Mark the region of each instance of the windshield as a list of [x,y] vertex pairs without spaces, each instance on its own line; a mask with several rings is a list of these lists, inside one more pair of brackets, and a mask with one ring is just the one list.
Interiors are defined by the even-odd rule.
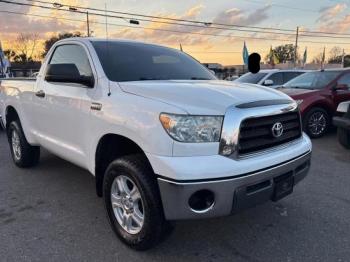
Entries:
[[197,61],[188,55],[180,51],[173,49],[148,44],[127,42],[115,42],[111,41],[107,43],[106,41],[92,41],[105,73],[110,80],[115,82],[132,81],[161,80],[216,80],[215,76]]
[[257,84],[257,83],[267,75],[267,73],[260,73],[262,72],[254,74],[250,73],[245,74],[236,80],[236,82],[245,83]]
[[313,89],[321,89],[323,88],[336,78],[341,72],[339,71],[318,71],[316,72],[311,72],[303,74],[293,79],[285,84],[284,87],[291,88]]

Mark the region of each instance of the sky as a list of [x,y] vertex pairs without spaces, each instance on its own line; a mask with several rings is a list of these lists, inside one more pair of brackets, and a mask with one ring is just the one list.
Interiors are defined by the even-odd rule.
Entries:
[[[104,1],[92,0],[68,0],[60,1],[44,0],[50,2],[58,2],[64,4],[105,9],[124,12],[169,17],[183,19],[247,26],[288,29],[287,35],[256,32],[245,32],[241,31],[196,27],[191,27],[143,21],[138,25],[131,25],[127,20],[118,18],[108,18],[107,22],[110,24],[107,29],[109,38],[125,38],[160,44],[175,48],[181,44],[184,51],[188,53],[204,63],[220,63],[224,65],[231,65],[242,64],[242,50],[244,41],[246,41],[249,53],[258,52],[264,57],[272,47],[284,44],[294,44],[296,27],[300,27],[299,52],[302,54],[307,46],[309,62],[315,56],[322,53],[324,46],[328,52],[332,47],[337,46],[344,48],[346,53],[350,53],[350,1],[320,0],[273,0],[217,0],[213,1],[179,0],[157,0],[108,0]],[[40,40],[34,52],[38,54],[42,51],[42,41],[58,33],[79,31],[86,34],[86,15],[53,10],[47,10],[35,7],[21,6],[0,3],[0,40],[3,44],[4,49],[14,47],[15,40],[18,34],[35,33]],[[90,27],[94,37],[106,37],[105,18],[96,16],[90,14]],[[305,30],[340,33],[344,35],[319,38],[303,36]],[[4,13],[4,11],[18,12],[26,15]],[[17,2],[30,3],[30,1],[22,0],[12,0]],[[238,27],[231,27],[231,29],[245,29]],[[31,15],[40,15],[46,17],[36,17]],[[63,19],[70,19],[79,21],[61,20]]]

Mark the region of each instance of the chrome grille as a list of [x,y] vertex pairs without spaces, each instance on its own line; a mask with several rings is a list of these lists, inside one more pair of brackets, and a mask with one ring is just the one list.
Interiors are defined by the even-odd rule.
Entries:
[[[300,119],[300,116],[298,112],[290,112],[282,114],[269,116],[253,118],[249,118],[245,120],[241,123],[240,130],[238,146],[238,155],[253,153],[262,150],[266,149],[286,143],[294,140],[302,136],[302,131]],[[272,129],[275,123],[281,123],[283,127],[283,133],[278,137],[274,136]]]

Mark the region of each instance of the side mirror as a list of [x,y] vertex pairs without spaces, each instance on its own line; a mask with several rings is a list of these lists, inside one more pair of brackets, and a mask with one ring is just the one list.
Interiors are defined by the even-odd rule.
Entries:
[[337,83],[333,88],[334,91],[341,90],[349,90],[349,86],[346,84],[341,84]]
[[50,64],[52,65],[48,65],[46,74],[45,79],[48,82],[72,83],[75,83],[84,85],[87,87],[92,88],[94,85],[94,79],[93,77],[85,76],[80,75],[79,71],[75,64]]
[[270,79],[268,79],[264,81],[263,85],[266,86],[273,86],[274,85],[274,81]]

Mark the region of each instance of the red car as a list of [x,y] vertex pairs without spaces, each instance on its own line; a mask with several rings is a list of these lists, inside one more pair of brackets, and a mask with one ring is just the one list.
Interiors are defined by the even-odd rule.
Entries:
[[281,88],[279,90],[287,94],[297,101],[299,105],[303,121],[304,130],[311,138],[317,138],[324,135],[332,124],[332,118],[335,114],[339,103],[350,100],[350,69],[332,69],[330,70],[325,70],[309,72],[299,76],[288,82]]

